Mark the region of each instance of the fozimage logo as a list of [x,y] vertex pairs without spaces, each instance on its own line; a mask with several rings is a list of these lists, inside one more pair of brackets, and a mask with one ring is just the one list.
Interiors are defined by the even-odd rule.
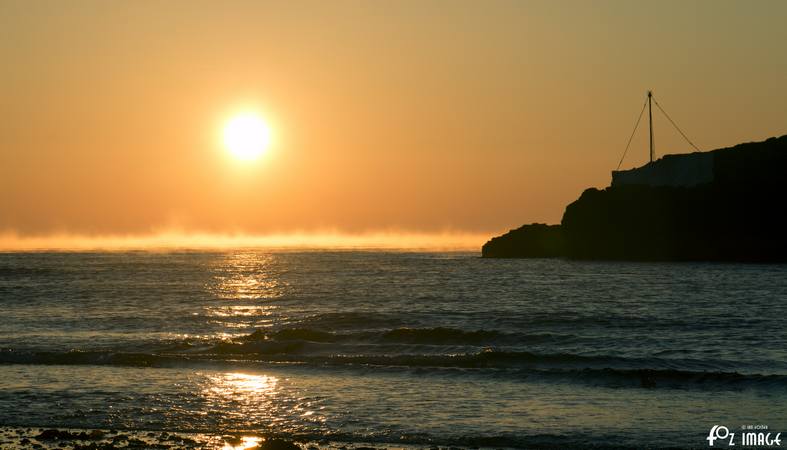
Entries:
[[768,425],[742,425],[738,439],[736,439],[736,433],[729,430],[726,426],[714,425],[711,429],[706,439],[711,447],[718,440],[720,445],[735,446],[738,444],[742,446],[761,446],[776,447],[781,446],[780,432],[774,434],[768,431]]

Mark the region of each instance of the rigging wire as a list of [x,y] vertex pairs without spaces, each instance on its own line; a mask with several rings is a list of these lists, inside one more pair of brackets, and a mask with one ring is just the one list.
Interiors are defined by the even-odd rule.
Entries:
[[647,98],[644,103],[638,118],[636,122],[633,130],[627,144],[616,170],[619,170],[622,163],[626,155],[639,124],[643,115],[645,108],[647,105]]
[[674,127],[675,127],[686,141],[697,151],[701,151],[684,133],[670,117],[666,112],[659,104],[657,100],[653,96],[653,100],[657,106]]

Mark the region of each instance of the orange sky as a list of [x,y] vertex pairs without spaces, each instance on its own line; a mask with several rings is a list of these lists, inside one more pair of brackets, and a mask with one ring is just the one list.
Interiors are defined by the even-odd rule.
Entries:
[[[558,223],[565,206],[589,186],[605,187],[622,151],[648,88],[702,150],[787,134],[787,2],[662,1],[656,2],[399,1],[395,2],[8,1],[2,0],[0,12],[0,237],[44,239],[48,236],[145,236],[158,233],[268,235],[324,235],[457,233],[484,236],[534,221]],[[263,158],[246,164],[231,158],[221,144],[221,125],[236,112],[250,108],[262,112],[274,132],[274,144]],[[657,154],[686,152],[691,149],[660,115],[655,118]],[[623,167],[641,165],[647,157],[645,133],[639,133]]]

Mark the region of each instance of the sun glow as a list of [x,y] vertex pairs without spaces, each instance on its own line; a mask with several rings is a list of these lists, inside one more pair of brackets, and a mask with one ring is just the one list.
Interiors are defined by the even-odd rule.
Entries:
[[236,158],[243,161],[248,161],[256,159],[267,150],[270,145],[271,137],[270,127],[258,116],[252,113],[246,113],[233,116],[225,125],[223,131],[223,139],[226,149]]

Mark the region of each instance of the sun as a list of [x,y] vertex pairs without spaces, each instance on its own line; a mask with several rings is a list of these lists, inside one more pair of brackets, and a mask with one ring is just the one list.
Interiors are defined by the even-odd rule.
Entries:
[[271,137],[270,129],[263,119],[257,115],[252,113],[243,113],[235,116],[228,120],[223,129],[223,141],[226,148],[234,157],[240,160],[247,161],[253,160],[257,158],[267,150],[270,145]]

